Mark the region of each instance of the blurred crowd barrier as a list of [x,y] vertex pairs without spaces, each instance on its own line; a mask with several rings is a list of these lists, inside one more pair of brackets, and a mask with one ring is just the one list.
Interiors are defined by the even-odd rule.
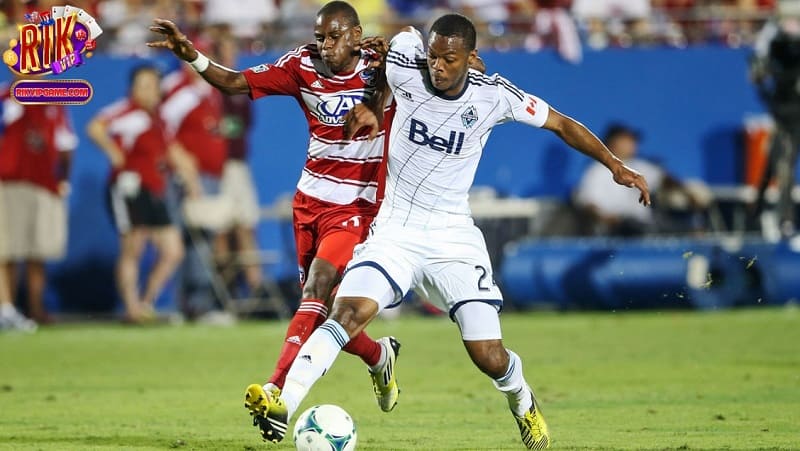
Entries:
[[651,238],[632,240],[585,239],[561,239],[521,241],[507,248],[501,271],[501,280],[506,294],[516,306],[532,307],[552,304],[559,308],[626,309],[691,307],[701,309],[715,309],[746,305],[780,305],[800,298],[800,239],[776,244],[756,239],[685,239]]

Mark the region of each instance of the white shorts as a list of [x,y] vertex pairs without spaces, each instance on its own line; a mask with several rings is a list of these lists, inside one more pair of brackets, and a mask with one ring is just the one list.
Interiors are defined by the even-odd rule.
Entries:
[[67,222],[65,200],[45,189],[32,184],[21,182],[4,182],[2,192],[4,205],[1,219],[4,223],[0,229],[5,229],[3,238],[4,258],[8,260],[57,260],[63,258],[66,250],[67,234]]
[[[492,305],[498,312],[502,307],[502,294],[494,282],[491,263],[481,231],[472,224],[467,224],[440,229],[426,230],[392,224],[375,224],[367,240],[355,248],[353,257],[338,290],[337,297],[364,297],[377,300],[380,310],[397,305],[412,288],[440,310],[446,312],[455,320],[455,312],[463,305],[476,301]],[[359,267],[369,267],[381,272],[394,292],[387,296],[380,284],[367,283],[351,272]]]

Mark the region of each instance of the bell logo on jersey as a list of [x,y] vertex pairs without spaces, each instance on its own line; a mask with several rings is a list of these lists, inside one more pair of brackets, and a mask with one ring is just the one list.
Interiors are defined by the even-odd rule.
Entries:
[[362,102],[363,95],[359,94],[339,94],[337,95],[324,95],[319,98],[319,102],[316,107],[315,115],[320,122],[327,125],[331,125],[344,123],[344,116],[357,104]]
[[447,154],[459,155],[462,149],[465,136],[465,132],[450,131],[448,138],[446,138],[428,133],[428,126],[422,122],[412,118],[410,123],[409,140],[418,145],[425,145],[436,151],[443,152]]

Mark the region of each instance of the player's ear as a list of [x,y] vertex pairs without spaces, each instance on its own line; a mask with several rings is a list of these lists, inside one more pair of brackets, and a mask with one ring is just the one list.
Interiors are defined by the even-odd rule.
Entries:
[[353,40],[357,43],[361,41],[363,32],[361,25],[356,25],[356,26],[352,28],[352,30],[353,36],[352,34]]
[[468,65],[470,68],[474,68],[476,64],[477,59],[478,56],[477,49],[474,49],[469,52],[467,60],[468,61]]

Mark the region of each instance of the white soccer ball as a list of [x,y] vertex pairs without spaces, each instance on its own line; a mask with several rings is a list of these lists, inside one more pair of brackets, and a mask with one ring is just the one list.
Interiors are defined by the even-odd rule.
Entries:
[[318,405],[305,410],[296,421],[293,434],[293,440],[298,451],[351,451],[356,449],[357,433],[353,420],[346,411],[336,405]]

